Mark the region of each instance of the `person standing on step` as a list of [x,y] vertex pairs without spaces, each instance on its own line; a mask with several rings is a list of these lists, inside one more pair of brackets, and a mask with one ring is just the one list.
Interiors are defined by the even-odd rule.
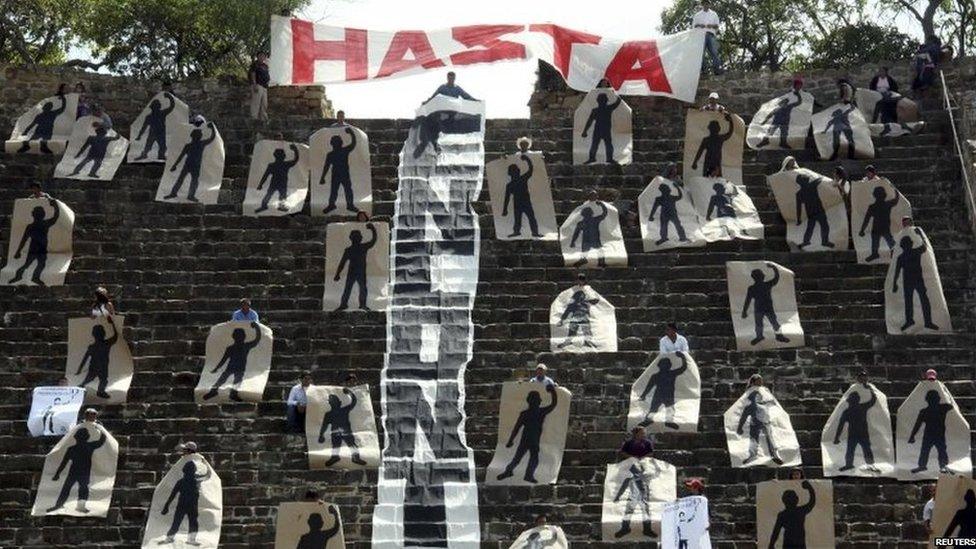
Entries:
[[305,423],[307,404],[307,391],[312,382],[312,377],[309,371],[303,371],[300,376],[299,383],[293,386],[290,391],[286,402],[287,410],[286,420],[289,431],[303,434],[305,431]]
[[631,435],[622,445],[618,451],[618,456],[622,461],[631,457],[638,459],[652,455],[654,448],[653,441],[647,437],[645,428],[640,426],[632,428]]
[[29,191],[30,193],[29,198],[40,200],[45,199],[49,200],[51,197],[48,193],[44,192],[40,183],[34,181],[29,184]]
[[346,127],[350,125],[346,122],[345,113],[342,109],[336,112],[336,121],[330,125],[333,127]]
[[702,0],[700,4],[700,9],[694,16],[692,22],[693,28],[698,28],[702,29],[706,32],[704,49],[711,61],[711,67],[713,74],[720,75],[724,73],[720,57],[719,50],[720,19],[717,13],[711,9],[711,0]]
[[242,298],[240,301],[240,308],[232,313],[232,321],[236,321],[259,322],[259,317],[258,312],[251,308],[251,301],[247,298]]
[[675,353],[680,352],[689,353],[689,345],[687,340],[683,335],[679,334],[675,323],[670,322],[666,324],[665,335],[659,339],[659,353]]
[[270,74],[267,62],[267,56],[265,52],[258,52],[248,71],[248,79],[251,90],[250,114],[253,119],[267,121],[268,119],[268,88],[270,81]]
[[929,496],[929,498],[923,506],[922,517],[927,533],[931,534],[933,530],[932,527],[932,522],[934,511],[935,499],[937,492],[937,484],[932,484],[927,486],[923,489],[923,493]]

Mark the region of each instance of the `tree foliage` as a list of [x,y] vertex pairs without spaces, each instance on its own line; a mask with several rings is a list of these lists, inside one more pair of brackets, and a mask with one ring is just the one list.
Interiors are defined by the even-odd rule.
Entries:
[[269,23],[271,14],[303,8],[309,0],[96,0],[89,0],[90,10],[78,25],[77,35],[92,45],[94,56],[112,71],[144,77],[180,79],[189,76],[211,76],[244,71],[254,53],[259,50],[267,50],[269,43]]
[[75,22],[76,8],[84,0],[0,0],[0,62],[20,64],[52,64],[63,61]]
[[[764,68],[776,71],[786,68],[796,70],[811,67],[850,66],[872,61],[911,58],[917,40],[895,28],[879,24],[882,15],[908,14],[923,29],[932,29],[955,48],[959,55],[973,52],[976,32],[976,0],[712,0],[713,7],[723,20],[721,42],[723,59],[734,69],[753,70]],[[675,0],[672,6],[663,11],[661,31],[671,33],[689,28],[691,19],[698,8],[698,0]]]
[[811,55],[802,61],[803,66],[814,68],[851,67],[879,60],[897,60],[910,58],[916,50],[917,41],[893,28],[886,28],[867,22],[840,27],[826,35],[811,42]]

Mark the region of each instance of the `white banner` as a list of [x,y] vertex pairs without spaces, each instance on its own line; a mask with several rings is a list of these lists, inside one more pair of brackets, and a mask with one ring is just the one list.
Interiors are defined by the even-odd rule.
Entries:
[[79,387],[59,386],[44,386],[33,389],[31,406],[27,422],[28,428],[32,436],[58,436],[66,434],[75,424],[85,397],[85,390]]
[[708,500],[703,496],[688,496],[665,504],[662,512],[660,549],[710,549]]
[[125,158],[129,142],[114,130],[94,125],[101,120],[93,116],[84,116],[75,122],[64,154],[55,169],[54,177],[83,180],[96,180],[111,181]]
[[272,16],[270,72],[272,85],[327,84],[404,76],[441,68],[540,59],[553,66],[564,78],[570,88],[581,91],[591,91],[602,78],[607,78],[615,89],[623,95],[655,95],[671,97],[687,102],[694,102],[699,80],[705,33],[699,29],[646,40],[628,41],[603,37],[550,24],[495,24],[462,26],[432,30],[403,30],[381,31],[329,26],[287,17]]

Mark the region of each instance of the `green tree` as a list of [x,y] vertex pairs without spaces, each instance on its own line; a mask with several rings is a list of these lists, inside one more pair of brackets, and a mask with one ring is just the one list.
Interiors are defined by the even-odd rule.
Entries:
[[814,40],[810,45],[811,55],[799,63],[802,66],[814,68],[829,68],[834,67],[845,68],[881,60],[898,60],[910,58],[916,49],[916,40],[894,28],[887,28],[868,23],[861,23],[854,25],[840,27],[821,38]]
[[78,20],[75,30],[81,40],[92,47],[95,66],[104,66],[115,72],[147,78],[180,79],[189,76],[215,76],[227,74],[241,74],[246,70],[253,53],[268,50],[270,16],[284,11],[291,12],[305,7],[310,0],[88,0],[89,8]]
[[53,64],[63,61],[79,7],[85,4],[87,0],[0,0],[0,62],[15,64]]

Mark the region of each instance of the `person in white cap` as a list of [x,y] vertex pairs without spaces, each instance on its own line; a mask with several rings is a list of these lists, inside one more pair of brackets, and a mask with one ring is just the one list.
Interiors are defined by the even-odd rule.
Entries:
[[548,367],[543,363],[538,363],[535,370],[535,375],[529,379],[529,382],[534,383],[541,383],[548,387],[556,385],[553,379],[547,375]]
[[177,446],[177,451],[182,455],[188,455],[196,453],[198,451],[198,447],[196,443],[192,441],[187,441],[189,442],[182,443]]
[[726,112],[726,107],[718,102],[719,98],[719,94],[716,92],[711,92],[708,97],[706,102],[700,108],[701,111],[712,112]]
[[937,374],[936,370],[932,369],[928,369],[925,373],[925,379],[928,380],[932,381],[937,380]]
[[522,154],[526,154],[530,149],[532,145],[532,140],[527,136],[523,136],[516,139],[516,144],[518,149]]
[[88,408],[84,410],[84,421],[91,423],[97,423],[98,413],[94,408]]

